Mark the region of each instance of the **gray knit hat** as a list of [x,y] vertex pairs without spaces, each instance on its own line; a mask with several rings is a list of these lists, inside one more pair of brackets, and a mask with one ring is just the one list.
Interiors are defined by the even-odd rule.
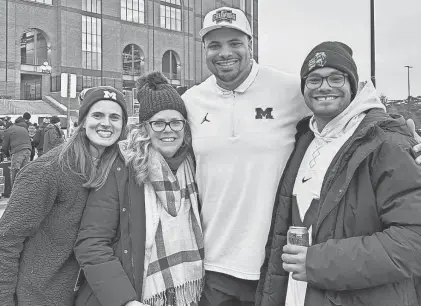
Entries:
[[179,111],[186,120],[187,116],[187,111],[184,102],[174,87],[170,85],[168,81],[162,73],[158,71],[156,71],[144,75],[139,78],[136,83],[137,90],[137,99],[139,103],[139,122],[143,122],[150,119],[153,116],[160,111],[169,109]]
[[331,67],[348,74],[352,92],[351,99],[352,101],[357,93],[359,80],[358,76],[357,67],[352,56],[353,56],[353,52],[351,48],[344,43],[336,41],[326,41],[313,48],[307,56],[302,66],[300,76],[301,74],[301,91],[304,92],[305,78],[311,72],[316,69],[326,67]]

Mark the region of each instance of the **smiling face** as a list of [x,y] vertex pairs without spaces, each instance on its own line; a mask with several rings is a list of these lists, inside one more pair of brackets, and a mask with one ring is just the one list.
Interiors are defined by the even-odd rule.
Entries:
[[[311,109],[314,114],[319,130],[323,129],[324,126],[348,107],[351,102],[351,89],[348,77],[346,77],[344,85],[340,88],[331,88],[325,79],[320,87],[316,89],[308,89],[306,85],[304,88],[304,96],[307,106]],[[336,69],[328,67],[317,69],[311,72],[308,76],[317,76],[326,77],[333,74],[344,74],[344,73]]]
[[[174,156],[183,143],[184,138],[185,134],[185,128],[177,132],[173,131],[167,124],[164,131],[158,132],[153,131],[149,123],[146,126],[147,131],[151,139],[152,144],[154,148],[158,150],[163,156],[168,158]],[[185,119],[179,111],[173,110],[164,110],[157,113],[147,121],[162,121],[169,122],[175,120],[183,120]]]
[[95,157],[99,157],[97,153],[102,154],[106,147],[113,145],[121,135],[123,123],[123,114],[122,109],[118,103],[108,100],[101,100],[92,105],[85,119],[83,126],[86,130],[86,134],[91,143],[91,154]]
[[225,89],[232,90],[236,88],[246,79],[250,72],[251,68],[251,41],[246,34],[235,29],[229,28],[220,28],[212,31],[205,35],[204,40],[204,46],[206,54],[206,63],[208,68],[217,79],[219,85]]

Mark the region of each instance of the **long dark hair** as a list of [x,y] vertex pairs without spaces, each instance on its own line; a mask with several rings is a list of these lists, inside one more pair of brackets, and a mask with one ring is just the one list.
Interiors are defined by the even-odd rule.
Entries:
[[87,136],[84,126],[85,118],[79,124],[70,138],[63,145],[58,157],[58,161],[63,171],[68,170],[85,180],[83,187],[88,188],[99,189],[104,185],[114,162],[119,153],[118,142],[124,139],[124,133],[127,123],[127,119],[123,117],[123,123],[121,133],[117,141],[112,145],[106,148],[100,158],[98,166],[96,166],[95,161],[90,152],[90,141]]

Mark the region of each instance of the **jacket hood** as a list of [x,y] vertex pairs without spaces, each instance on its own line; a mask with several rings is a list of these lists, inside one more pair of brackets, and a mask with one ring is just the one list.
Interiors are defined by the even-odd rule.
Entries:
[[17,126],[24,127],[26,130],[27,126],[27,123],[25,121],[21,121],[17,123],[14,124]]
[[56,126],[50,123],[51,124],[48,124],[45,128],[46,131],[51,129],[55,129],[56,127]]
[[311,117],[310,124],[310,128],[314,133],[316,138],[320,138],[328,142],[339,137],[360,123],[364,117],[366,112],[371,109],[379,109],[385,112],[386,108],[381,102],[376,93],[376,90],[371,81],[365,81],[353,101],[352,100],[348,107],[326,125],[321,132],[318,131],[316,122],[314,116]]

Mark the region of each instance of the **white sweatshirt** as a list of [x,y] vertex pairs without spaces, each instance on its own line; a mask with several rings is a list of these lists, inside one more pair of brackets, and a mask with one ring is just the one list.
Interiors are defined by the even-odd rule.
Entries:
[[197,163],[196,175],[202,208],[201,214],[204,233],[205,251],[205,269],[230,275],[241,279],[258,280],[260,275],[260,269],[264,259],[264,248],[267,241],[276,191],[283,170],[293,148],[297,121],[310,114],[301,94],[299,78],[259,65],[253,61],[253,67],[249,76],[234,92],[225,90],[216,85],[216,78],[212,76],[199,85],[191,88],[183,96],[186,105],[193,138],[193,147]]

